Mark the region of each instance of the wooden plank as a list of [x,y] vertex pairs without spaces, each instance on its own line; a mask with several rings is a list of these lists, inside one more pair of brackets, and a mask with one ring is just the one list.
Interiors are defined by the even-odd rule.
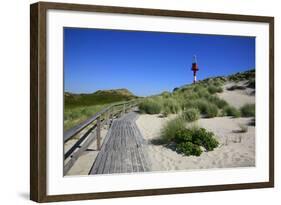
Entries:
[[102,158],[102,154],[101,154],[105,148],[108,140],[109,140],[111,133],[111,129],[110,129],[107,134],[104,140],[104,142],[101,148],[101,150],[97,156],[89,173],[90,174],[96,174],[99,166],[99,164]]
[[112,163],[113,153],[111,150],[109,153],[108,151],[108,155],[104,166],[103,174],[110,174],[110,167]]
[[136,157],[134,148],[130,148],[131,160],[132,165],[133,169],[133,172],[138,172],[137,160]]
[[114,173],[121,173],[140,172],[149,171],[150,167],[147,158],[144,147],[144,140],[137,126],[134,121],[137,115],[133,112],[131,112],[126,114],[120,118],[115,120],[109,130],[110,133],[107,134],[108,139],[103,145],[99,154],[93,166],[91,173],[105,174]]

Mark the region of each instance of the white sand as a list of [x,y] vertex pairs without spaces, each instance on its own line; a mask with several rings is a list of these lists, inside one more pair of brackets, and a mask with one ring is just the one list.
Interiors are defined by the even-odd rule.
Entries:
[[252,94],[255,90],[256,89],[247,88],[244,90],[236,90],[230,91],[226,89],[236,84],[237,85],[244,85],[246,81],[240,81],[239,83],[235,83],[231,82],[232,83],[228,83],[223,87],[224,91],[221,93],[216,94],[221,98],[223,99],[233,106],[237,108],[239,108],[245,104],[247,103],[254,104],[255,102],[255,96],[256,95]]

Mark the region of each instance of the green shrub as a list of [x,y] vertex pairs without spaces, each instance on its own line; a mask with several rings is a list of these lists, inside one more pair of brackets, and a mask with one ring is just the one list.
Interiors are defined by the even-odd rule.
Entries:
[[196,108],[190,108],[186,110],[182,113],[182,118],[188,122],[190,122],[198,120],[200,116],[200,113],[198,109]]
[[240,108],[241,115],[244,117],[254,117],[255,115],[255,104],[246,104]]
[[141,113],[154,114],[159,114],[161,111],[161,103],[154,99],[148,99],[144,100],[144,101],[140,103],[139,108],[139,109]]
[[240,117],[240,111],[234,107],[232,106],[227,106],[225,107],[224,107],[223,111],[223,115],[226,116]]
[[208,118],[212,118],[217,116],[218,114],[218,107],[214,104],[209,103],[206,108],[206,117]]
[[190,155],[194,155],[199,156],[202,152],[200,146],[204,147],[207,151],[212,151],[214,148],[218,147],[219,143],[214,137],[214,133],[210,132],[207,132],[206,129],[202,128],[192,127],[194,128],[186,129],[187,128],[182,129],[182,128],[178,130],[175,134],[175,136],[174,140],[176,143],[177,151],[189,156]]
[[202,146],[208,151],[212,151],[214,148],[218,147],[219,143],[214,137],[214,133],[212,132],[207,132],[207,130],[203,128],[199,128],[195,127],[193,128],[192,129],[192,142],[197,145]]
[[166,98],[168,99],[164,99],[163,104],[163,112],[167,113],[168,114],[175,114],[179,112],[180,110],[180,106],[179,104],[175,99],[171,98]]
[[167,122],[167,124],[162,128],[161,133],[161,137],[163,141],[168,142],[174,140],[177,132],[180,130],[184,130],[185,128],[185,124],[184,120],[180,117],[179,117],[177,118],[176,118]]
[[176,143],[189,142],[193,141],[192,140],[192,130],[184,128],[183,129],[177,130],[175,133],[175,137],[174,139]]
[[187,156],[193,155],[196,156],[200,156],[202,152],[201,147],[197,145],[192,143],[193,142],[182,142],[184,143],[177,144],[176,148],[178,152],[185,154]]

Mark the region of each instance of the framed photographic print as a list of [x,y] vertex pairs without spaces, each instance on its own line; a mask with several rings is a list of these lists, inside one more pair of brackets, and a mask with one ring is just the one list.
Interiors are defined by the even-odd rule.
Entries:
[[30,184],[31,200],[42,202],[183,193],[274,187],[274,17],[163,10],[40,2],[31,5],[30,32],[31,91]]

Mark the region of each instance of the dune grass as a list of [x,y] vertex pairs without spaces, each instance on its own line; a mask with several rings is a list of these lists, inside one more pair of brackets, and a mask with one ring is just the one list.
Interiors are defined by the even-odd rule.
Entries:
[[183,119],[188,122],[192,122],[198,120],[200,116],[200,113],[198,109],[194,108],[190,108],[188,109],[183,111],[182,116]]
[[246,117],[255,117],[255,104],[246,104],[240,108],[241,116]]
[[174,119],[167,122],[167,124],[162,128],[161,133],[161,138],[163,142],[167,143],[173,141],[175,137],[177,132],[180,130],[186,129],[185,128],[185,122],[183,118],[182,117],[178,117]]
[[235,118],[240,117],[241,115],[240,111],[234,107],[232,106],[227,106],[223,108],[223,112],[222,116],[231,116]]
[[85,106],[83,106],[72,108],[65,108],[64,113],[64,130],[67,130],[72,127],[82,122],[87,119],[91,116],[100,111],[104,108],[110,105],[111,104],[105,104],[101,105]]
[[158,101],[154,98],[150,98],[146,99],[140,103],[139,107],[139,111],[142,113],[153,114],[159,114],[161,112],[162,106],[161,102],[158,99]]

